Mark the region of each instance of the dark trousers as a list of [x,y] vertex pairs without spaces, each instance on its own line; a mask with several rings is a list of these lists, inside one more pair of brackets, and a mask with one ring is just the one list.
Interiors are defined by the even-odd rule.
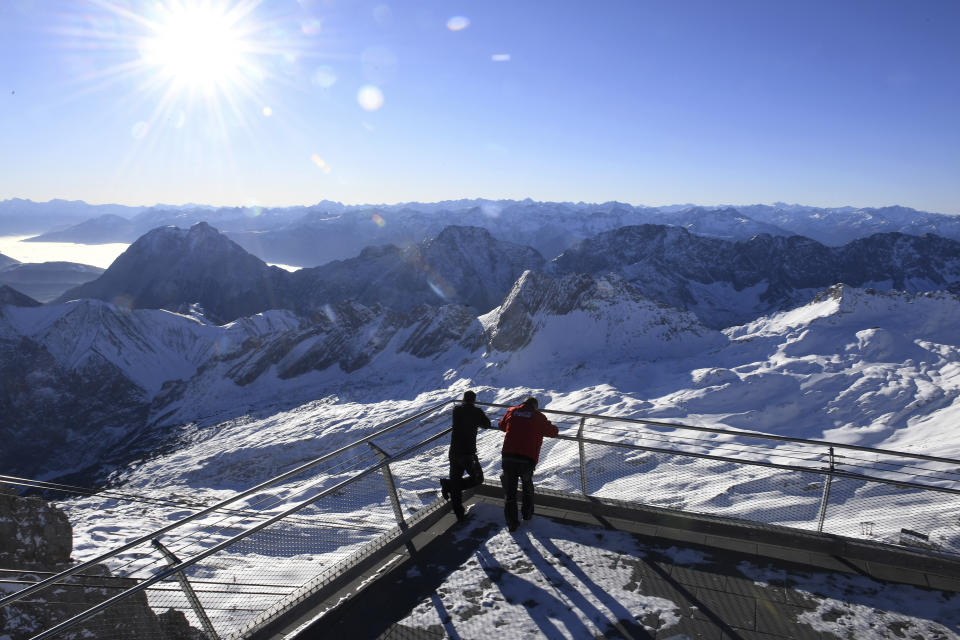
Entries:
[[507,525],[518,525],[517,502],[518,479],[522,487],[522,504],[521,511],[524,519],[530,519],[534,512],[534,496],[533,475],[535,464],[533,460],[525,456],[510,454],[502,454],[502,470],[501,481],[505,496],[504,511]]
[[[449,457],[450,472],[449,476],[450,480],[449,485],[452,503],[455,511],[462,511],[462,491],[469,489],[482,483],[484,479],[483,471],[476,454],[455,454],[451,453]],[[465,480],[462,476],[465,472],[469,475]]]

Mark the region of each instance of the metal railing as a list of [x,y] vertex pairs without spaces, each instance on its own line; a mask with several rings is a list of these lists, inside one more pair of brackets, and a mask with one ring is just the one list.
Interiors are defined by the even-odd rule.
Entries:
[[[101,639],[168,638],[171,621],[177,617],[204,638],[245,638],[335,579],[341,569],[369,551],[398,539],[412,523],[443,507],[436,482],[447,470],[448,400],[372,432],[354,442],[77,565],[0,598],[0,606],[30,610],[43,624],[32,638],[93,636]],[[545,440],[537,473],[538,487],[588,496],[795,528],[960,556],[960,461],[948,458],[711,427],[543,409],[562,430],[558,438]],[[498,476],[501,435],[493,429],[478,434],[478,451],[488,477]],[[37,577],[27,571],[28,577],[3,581],[17,586]],[[507,405],[477,403],[495,410]]]

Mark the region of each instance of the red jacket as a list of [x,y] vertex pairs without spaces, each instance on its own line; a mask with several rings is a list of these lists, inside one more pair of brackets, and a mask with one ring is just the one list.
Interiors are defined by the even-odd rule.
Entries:
[[558,429],[539,411],[521,405],[509,408],[498,424],[499,429],[506,432],[502,449],[502,454],[514,454],[526,456],[537,464],[543,437],[557,437]]

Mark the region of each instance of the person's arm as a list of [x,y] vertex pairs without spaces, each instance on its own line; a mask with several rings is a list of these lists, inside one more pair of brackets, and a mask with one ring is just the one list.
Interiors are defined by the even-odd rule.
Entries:
[[502,431],[506,431],[507,423],[507,419],[510,414],[509,409],[500,419],[498,422],[498,428]]
[[482,428],[487,428],[487,429],[491,428],[491,421],[490,419],[483,410],[478,408],[480,415],[480,421],[479,426]]
[[539,429],[542,435],[546,437],[557,437],[559,432],[557,426],[550,422],[543,413],[538,412],[539,419]]

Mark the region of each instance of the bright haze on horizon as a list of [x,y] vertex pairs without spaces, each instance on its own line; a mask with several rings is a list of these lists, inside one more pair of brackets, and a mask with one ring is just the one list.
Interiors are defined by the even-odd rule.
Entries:
[[476,196],[554,201],[623,201],[636,204],[794,202],[822,206],[899,204],[933,212],[960,214],[960,41],[955,36],[960,3],[706,1],[581,3],[300,0],[174,0],[146,1],[8,0],[0,3],[0,198],[69,199],[139,205],[161,202],[277,206],[336,200],[348,203],[432,201]]

